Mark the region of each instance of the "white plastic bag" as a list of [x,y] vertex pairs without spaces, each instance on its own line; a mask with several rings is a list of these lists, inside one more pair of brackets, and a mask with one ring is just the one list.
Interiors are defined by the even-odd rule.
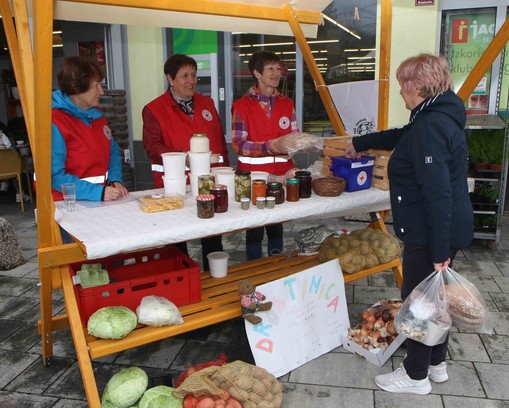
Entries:
[[164,297],[152,296],[145,296],[136,310],[136,314],[138,318],[138,323],[144,324],[148,326],[158,327],[166,325],[179,324],[183,323],[182,315],[176,305]]
[[424,344],[430,346],[438,345],[444,342],[452,324],[443,276],[441,272],[435,271],[417,286],[404,301],[399,312],[395,318],[395,326],[398,333],[406,337]]
[[452,320],[452,325],[461,330],[465,330],[488,334],[492,334],[493,328],[491,315],[488,310],[484,300],[482,296],[474,284],[450,268],[448,268],[443,272],[446,293],[449,304],[449,310]]

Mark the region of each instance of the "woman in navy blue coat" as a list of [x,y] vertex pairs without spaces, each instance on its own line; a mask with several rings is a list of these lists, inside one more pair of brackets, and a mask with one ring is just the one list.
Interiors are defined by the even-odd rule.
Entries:
[[[450,265],[457,251],[469,245],[473,238],[473,213],[467,185],[467,159],[468,151],[464,130],[466,119],[464,103],[453,91],[452,79],[445,58],[428,54],[422,54],[407,59],[399,66],[396,75],[401,88],[400,94],[411,113],[409,123],[402,128],[383,131],[353,138],[352,143],[346,150],[347,157],[355,157],[357,153],[371,148],[376,149],[393,150],[388,166],[391,203],[395,234],[404,243],[402,300],[406,298],[414,288],[435,270],[440,271]],[[446,364],[447,340],[442,344],[431,347],[407,338],[407,355],[402,366],[393,372],[375,377],[375,381],[379,387],[389,392],[423,394],[431,392],[430,379],[435,382],[445,382],[448,378]]]

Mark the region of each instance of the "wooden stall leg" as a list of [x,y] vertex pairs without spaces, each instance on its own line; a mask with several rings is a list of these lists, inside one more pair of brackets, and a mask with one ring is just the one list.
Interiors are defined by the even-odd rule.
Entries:
[[60,272],[66,309],[76,352],[82,378],[89,407],[94,408],[100,408],[101,404],[91,361],[88,351],[85,335],[80,316],[71,278],[68,268],[64,266],[60,268]]
[[48,365],[51,357],[53,355],[52,316],[52,272],[50,268],[43,268],[39,263],[40,300],[40,314],[41,318],[40,325],[40,332],[42,344],[42,362],[44,366]]

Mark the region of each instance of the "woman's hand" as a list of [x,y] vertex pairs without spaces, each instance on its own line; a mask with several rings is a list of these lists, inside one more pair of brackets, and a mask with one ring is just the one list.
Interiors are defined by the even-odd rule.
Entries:
[[450,264],[451,260],[449,257],[448,259],[444,261],[441,263],[434,263],[434,270],[439,272],[445,270],[448,266]]
[[357,158],[361,155],[358,153],[357,153],[353,145],[354,144],[349,144],[345,149],[345,156],[348,158]]
[[124,197],[128,195],[128,192],[124,185],[119,182],[114,182],[109,185],[105,187],[104,196],[104,201],[112,201],[117,199],[121,197]]

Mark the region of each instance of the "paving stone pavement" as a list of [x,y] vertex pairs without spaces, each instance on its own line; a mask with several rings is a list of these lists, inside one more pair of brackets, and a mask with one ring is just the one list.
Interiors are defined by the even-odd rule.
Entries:
[[[380,368],[340,347],[296,369],[279,379],[284,387],[284,408],[345,408],[423,407],[432,408],[509,408],[509,258],[509,217],[505,216],[500,245],[496,248],[489,248],[484,241],[476,241],[468,248],[458,253],[454,268],[477,285],[493,315],[495,331],[494,335],[485,335],[451,329],[447,361],[450,380],[442,384],[433,384],[432,392],[425,396],[402,394],[391,394],[378,389],[374,382],[375,375],[392,371],[401,363],[405,353],[404,345]],[[27,203],[25,213],[21,213],[18,203],[0,200],[0,215],[11,223],[22,248],[26,263],[14,269],[0,272],[0,400],[0,408],[39,407],[77,408],[87,406],[84,390],[70,332],[65,330],[54,333],[54,355],[49,366],[43,367],[41,360],[41,343],[36,327],[39,315],[37,248],[37,233],[32,204]],[[217,358],[219,354],[225,353],[231,362],[238,359],[254,364],[241,318],[230,321],[92,361],[100,394],[111,375],[127,365],[135,365],[143,368],[155,384],[168,380],[192,365]],[[399,296],[399,291],[389,270],[376,275],[347,284],[346,289],[349,316],[352,323],[359,321],[358,313],[380,299]],[[350,230],[366,226],[364,221],[335,219],[293,222],[285,224],[285,253],[295,248],[292,236],[300,230],[323,223],[334,229],[346,228]],[[223,235],[224,249],[230,253],[230,264],[244,261],[244,232]],[[61,313],[65,308],[61,292],[53,292],[54,313]],[[188,243],[190,255],[197,260],[201,259],[199,240]]]

